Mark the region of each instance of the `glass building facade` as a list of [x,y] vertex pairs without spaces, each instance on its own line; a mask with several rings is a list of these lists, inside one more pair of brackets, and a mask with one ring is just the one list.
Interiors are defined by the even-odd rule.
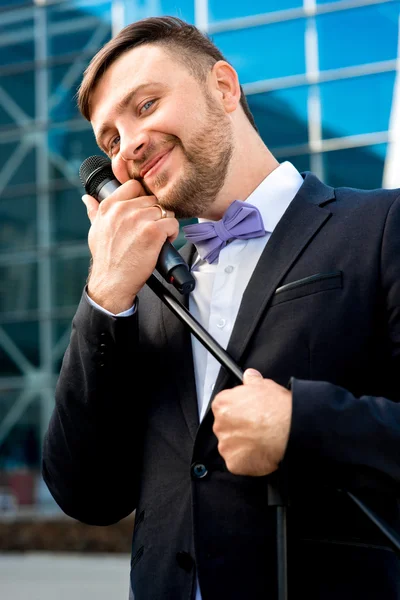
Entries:
[[0,0],[0,417],[0,507],[35,504],[43,507],[50,500],[39,477],[41,443],[54,403],[54,390],[62,358],[70,335],[70,324],[87,277],[89,258],[87,245],[88,219],[80,198],[83,190],[78,177],[79,166],[87,156],[98,153],[89,124],[77,112],[75,96],[83,72],[91,57],[111,36],[129,22],[149,16],[168,14],[183,18],[207,32],[237,70],[262,137],[279,161],[290,160],[300,171],[311,170],[327,183],[365,188],[400,186],[400,97],[398,91],[400,1],[389,0],[253,0],[247,3],[237,0],[39,0],[27,3]]

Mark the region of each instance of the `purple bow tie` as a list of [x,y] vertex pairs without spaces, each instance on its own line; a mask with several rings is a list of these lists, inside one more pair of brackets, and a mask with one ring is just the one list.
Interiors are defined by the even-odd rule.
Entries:
[[221,220],[200,223],[184,226],[185,238],[189,241],[195,244],[199,254],[202,259],[212,263],[216,261],[219,255],[220,250],[225,247],[228,241],[234,238],[241,239],[247,239],[266,235],[261,215],[256,207],[246,202],[236,200],[229,207]]

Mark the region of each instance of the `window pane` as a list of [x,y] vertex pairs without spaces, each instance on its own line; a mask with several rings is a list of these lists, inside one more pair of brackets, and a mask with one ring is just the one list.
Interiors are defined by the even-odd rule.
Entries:
[[213,35],[213,40],[225,57],[237,70],[242,84],[248,82],[297,74],[305,73],[304,33],[305,19],[300,19],[286,22],[222,33]]
[[386,152],[387,144],[379,144],[371,146],[327,152],[323,154],[324,171],[325,175],[324,179],[327,184],[334,186],[346,186],[355,187],[363,189],[374,189],[382,186],[384,163]]
[[0,265],[0,280],[2,284],[0,287],[0,316],[5,313],[12,313],[37,308],[37,263],[26,263],[24,264],[6,264]]
[[[39,441],[40,419],[40,408],[39,399],[36,395],[32,400],[11,430],[0,448],[0,470],[7,473],[7,483],[11,490],[15,492],[18,500],[26,500],[26,494],[22,495],[22,485],[17,485],[16,472],[27,469],[38,468],[40,459],[40,445]],[[4,419],[10,410],[18,401],[21,394],[20,390],[2,392],[0,399],[0,424]],[[23,482],[19,479],[20,484]],[[20,493],[16,493],[19,489]]]
[[125,23],[127,24],[145,18],[157,15],[167,15],[176,16],[193,24],[195,19],[194,10],[194,5],[196,0],[158,0],[158,2],[154,2],[154,0],[142,0],[134,2],[131,0],[124,0]]
[[320,85],[321,95],[323,134],[323,138],[330,138],[374,132],[384,131],[388,130],[395,77],[395,73],[390,72],[376,75],[347,79],[324,83]]
[[[21,134],[21,143],[8,143],[0,144],[0,177],[6,177],[9,186],[20,185],[22,184],[35,183],[36,179],[36,150],[25,143]],[[12,164],[7,164],[8,159]]]
[[230,0],[230,2],[221,2],[221,0],[209,0],[209,20],[212,22],[247,16],[260,14],[294,8],[300,7],[304,4],[302,0],[254,0],[250,3],[246,3],[241,0]]
[[82,162],[89,156],[101,153],[96,144],[92,129],[88,123],[88,128],[82,131],[75,131],[58,127],[49,131],[49,148],[51,155],[52,167],[55,171],[51,178],[57,178],[59,174],[64,177],[79,181],[79,168]]
[[78,305],[82,292],[87,280],[89,265],[89,250],[87,256],[83,257],[71,258],[55,257],[52,262],[52,275],[53,297],[55,306],[60,307],[74,307]]
[[[3,323],[1,327],[7,336],[12,340],[15,345],[26,358],[31,363],[35,366],[39,366],[40,357],[39,350],[39,325],[37,321],[25,321],[24,323],[18,322]],[[19,375],[22,371],[18,363],[18,359],[14,360],[4,348],[0,344],[0,375]]]
[[297,155],[293,156],[289,155],[280,155],[277,157],[280,163],[287,161],[291,162],[300,173],[307,171],[310,171],[310,157],[309,153],[304,155]]
[[291,145],[303,144],[308,142],[307,109],[307,87],[297,87],[299,88],[286,89],[260,94],[249,95],[247,99],[261,136],[267,145],[274,148]]
[[82,194],[75,188],[52,192],[51,201],[53,212],[53,237],[55,243],[78,242],[82,242],[86,243],[90,224],[85,206],[81,200],[81,196],[84,192],[82,186]]
[[[25,71],[23,72],[0,76],[0,85],[4,92],[0,106],[0,126],[17,126],[21,125],[21,118],[24,123],[35,117],[35,110],[34,94],[35,86],[35,77],[33,71]],[[18,117],[14,108],[15,103],[18,108]]]
[[338,68],[392,59],[396,59],[397,53],[399,2],[384,4],[325,14],[317,16],[317,26],[319,38],[319,54],[321,70]]
[[10,252],[29,249],[33,247],[36,243],[36,198],[33,196],[11,197],[6,197],[3,195],[0,199],[0,252]]

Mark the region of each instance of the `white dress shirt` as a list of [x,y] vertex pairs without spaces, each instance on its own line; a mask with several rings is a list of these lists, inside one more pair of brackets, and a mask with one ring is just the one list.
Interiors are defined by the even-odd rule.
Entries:
[[[266,232],[266,236],[244,240],[234,240],[221,250],[217,264],[210,264],[198,258],[192,266],[192,273],[196,280],[196,286],[189,299],[189,308],[191,313],[223,348],[227,348],[243,295],[253,272],[274,229],[303,183],[302,177],[291,163],[284,162],[265,178],[246,200],[258,208],[261,214]],[[199,417],[201,422],[207,409],[220,367],[218,362],[193,335],[192,344]],[[131,314],[135,311],[134,307],[117,315],[123,317]],[[107,313],[112,314],[99,306],[88,297],[91,304]],[[201,600],[200,588],[197,584],[196,600]]]

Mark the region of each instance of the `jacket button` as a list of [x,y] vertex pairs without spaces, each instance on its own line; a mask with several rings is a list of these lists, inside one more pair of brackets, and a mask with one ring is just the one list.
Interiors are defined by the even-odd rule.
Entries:
[[194,560],[191,555],[187,552],[183,551],[176,553],[176,559],[179,566],[180,567],[187,572],[190,572],[192,569],[194,564]]
[[205,465],[200,463],[194,463],[191,468],[192,477],[195,479],[200,479],[205,477],[208,473],[208,471]]

